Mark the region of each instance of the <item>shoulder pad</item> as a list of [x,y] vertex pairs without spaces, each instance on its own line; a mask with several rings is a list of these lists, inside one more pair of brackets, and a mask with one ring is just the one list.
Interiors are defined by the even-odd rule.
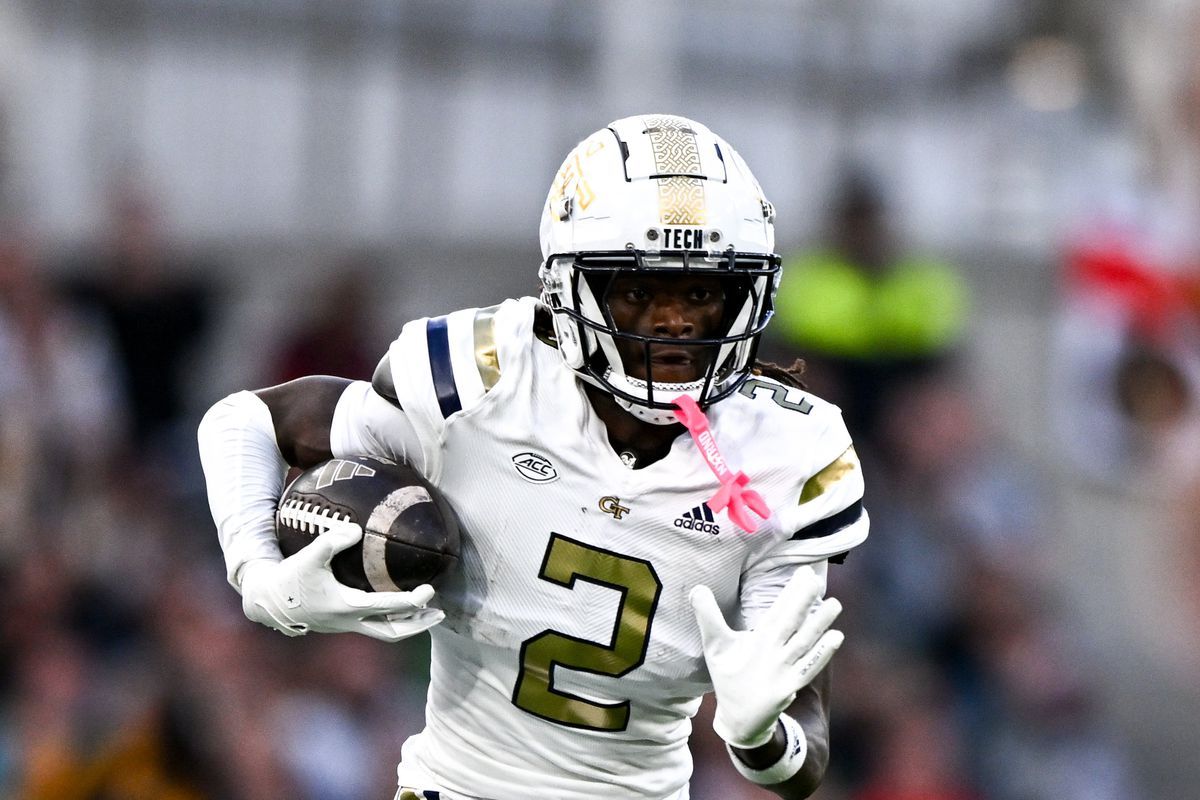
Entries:
[[398,408],[401,408],[393,378],[389,354],[385,354],[376,367],[372,376],[371,382],[373,390]]

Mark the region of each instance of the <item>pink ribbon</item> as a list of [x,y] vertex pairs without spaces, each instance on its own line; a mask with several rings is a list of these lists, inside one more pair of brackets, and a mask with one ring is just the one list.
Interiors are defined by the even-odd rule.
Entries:
[[720,483],[718,490],[706,503],[716,513],[728,508],[727,514],[733,522],[748,533],[753,533],[760,524],[746,510],[752,511],[764,520],[770,518],[770,510],[761,496],[755,491],[748,488],[749,478],[743,471],[732,472],[720,451],[710,429],[708,419],[696,401],[684,393],[673,401],[677,408],[673,414],[688,430],[709,467]]

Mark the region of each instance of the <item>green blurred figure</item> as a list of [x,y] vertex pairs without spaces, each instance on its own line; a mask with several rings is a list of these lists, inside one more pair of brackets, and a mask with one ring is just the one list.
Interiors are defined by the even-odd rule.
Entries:
[[885,204],[873,182],[855,174],[844,181],[833,206],[828,244],[795,255],[784,263],[784,274],[776,301],[776,342],[807,360],[807,380],[814,391],[841,406],[851,431],[858,437],[874,435],[879,410],[893,389],[944,365],[962,337],[968,313],[968,288],[954,267],[944,262],[900,252],[887,224]]

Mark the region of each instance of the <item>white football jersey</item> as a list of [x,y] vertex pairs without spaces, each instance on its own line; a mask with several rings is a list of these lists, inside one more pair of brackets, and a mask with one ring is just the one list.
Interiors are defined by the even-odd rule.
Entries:
[[410,460],[443,492],[461,518],[461,566],[441,585],[435,602],[447,612],[443,623],[432,629],[432,662],[425,731],[405,742],[399,772],[401,786],[439,790],[445,798],[580,800],[599,797],[686,798],[691,765],[687,742],[701,696],[711,689],[688,593],[698,583],[711,587],[731,626],[748,626],[799,564],[818,564],[859,544],[868,535],[861,471],[838,409],[802,391],[759,376],[707,411],[713,433],[731,468],[745,471],[774,513],[751,535],[705,505],[718,484],[687,433],[677,438],[666,458],[631,470],[611,447],[603,425],[552,343],[540,339],[533,328],[537,300],[526,298],[409,323],[391,346],[388,359],[401,410],[360,382],[339,403],[332,437],[336,455],[362,452]]

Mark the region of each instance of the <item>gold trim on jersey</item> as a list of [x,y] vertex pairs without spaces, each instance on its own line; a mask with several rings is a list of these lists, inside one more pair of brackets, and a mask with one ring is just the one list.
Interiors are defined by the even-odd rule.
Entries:
[[478,310],[475,315],[473,326],[475,360],[485,392],[493,388],[500,379],[500,368],[495,338],[494,318],[499,306],[494,306]]
[[394,799],[395,800],[428,800],[436,794],[429,794],[426,790],[414,789],[407,787],[400,787]]
[[841,480],[846,476],[860,468],[859,460],[852,444],[834,461],[807,480],[800,495],[799,504],[804,504],[818,497],[824,493],[834,484]]
[[685,126],[681,118],[666,116],[655,116],[646,118],[646,132],[650,140],[656,173],[672,176],[658,179],[659,213],[663,225],[705,225],[707,217],[703,180],[687,175],[699,175],[701,171],[701,160],[695,132]]

